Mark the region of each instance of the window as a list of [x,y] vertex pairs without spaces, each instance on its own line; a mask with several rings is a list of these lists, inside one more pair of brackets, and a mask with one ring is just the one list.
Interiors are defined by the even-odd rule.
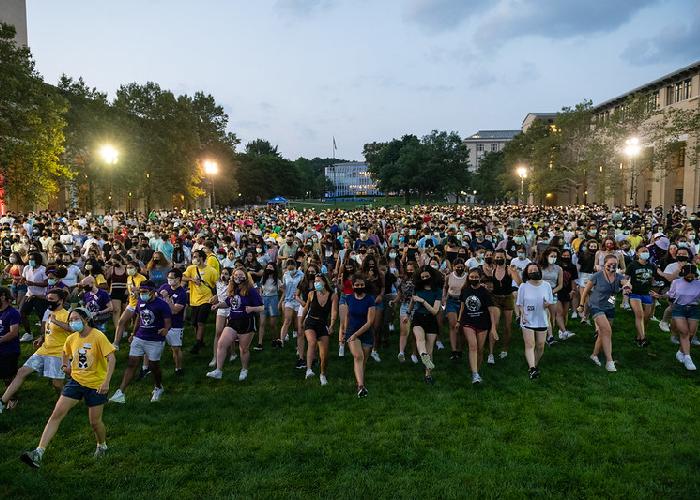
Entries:
[[683,203],[683,189],[675,189],[674,199],[674,203],[678,205],[684,204]]
[[674,98],[675,98],[674,102],[678,102],[682,100],[682,89],[683,85],[680,82],[675,84]]
[[478,144],[477,145],[477,152],[483,152],[484,150],[484,144],[480,143]]
[[498,151],[498,144],[496,143],[492,143],[491,146],[491,151],[494,152]]
[[649,95],[647,99],[646,109],[647,113],[650,113],[654,111],[659,108],[659,91],[649,94]]
[[670,85],[666,87],[666,96],[665,105],[669,105],[673,103],[673,87]]
[[686,99],[690,99],[692,92],[692,83],[691,79],[688,79],[683,82],[683,98]]

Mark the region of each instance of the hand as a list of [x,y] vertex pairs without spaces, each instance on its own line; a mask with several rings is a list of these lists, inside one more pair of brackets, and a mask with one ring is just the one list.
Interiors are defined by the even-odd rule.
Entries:
[[71,366],[69,365],[66,365],[62,366],[62,370],[69,378],[71,374]]
[[131,344],[134,338],[134,335],[132,334],[130,335],[129,335],[128,339],[128,343]]
[[166,298],[169,296],[167,291],[162,289],[160,293],[161,297]]
[[254,311],[254,307],[252,306],[246,306],[245,308],[245,312],[248,314],[252,314],[252,313],[256,311]]
[[168,330],[164,328],[158,331],[158,333],[162,336],[164,337],[167,336]]
[[212,296],[209,301],[209,303],[213,305],[218,303],[218,297],[216,296]]
[[500,340],[499,339],[498,333],[497,333],[496,329],[492,329],[491,332],[492,338],[496,341]]
[[409,317],[407,316],[402,316],[401,318],[401,322],[405,324],[407,324],[409,321]]
[[353,341],[357,340],[355,335],[353,333],[346,341],[346,343],[355,342]]
[[193,283],[194,282],[196,286],[201,286],[202,282],[198,277],[197,277],[193,279]]
[[44,342],[44,336],[42,335],[33,342],[33,347],[35,348],[39,348]]
[[109,390],[109,383],[108,381],[104,381],[102,385],[97,389],[97,392],[100,394],[107,394]]
[[583,312],[584,311],[584,307],[583,305],[579,305],[576,310],[580,312]]
[[650,296],[655,299],[661,297],[661,295],[656,292],[652,290],[651,292],[650,290]]
[[211,307],[211,311],[216,311],[218,308],[218,302],[217,304],[213,304]]

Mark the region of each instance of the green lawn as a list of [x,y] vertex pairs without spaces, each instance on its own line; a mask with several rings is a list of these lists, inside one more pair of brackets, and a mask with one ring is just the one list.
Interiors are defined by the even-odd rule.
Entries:
[[[592,329],[575,326],[578,336],[545,350],[539,381],[528,380],[518,331],[509,358],[483,370],[484,385],[475,388],[470,384],[466,360],[458,365],[450,362],[447,350],[436,354],[435,386],[425,386],[420,369],[410,363],[400,366],[394,355],[395,336],[380,365],[370,359],[367,372],[368,399],[355,398],[351,358],[331,357],[328,387],[320,388],[317,378],[305,382],[303,371],[295,371],[293,347],[253,354],[249,379],[244,383],[237,382],[238,364],[228,367],[221,382],[204,378],[210,355],[186,356],[186,375],[182,380],[172,377],[172,359],[165,357],[165,395],[160,403],[150,404],[150,379],[133,384],[127,392],[127,404],[106,406],[109,454],[102,462],[92,460],[94,443],[84,406],[78,406],[65,420],[39,471],[30,469],[16,459],[23,450],[35,446],[55,398],[46,381],[34,377],[23,387],[19,409],[0,415],[0,498],[132,497],[171,498],[257,497],[340,498],[399,497],[403,498],[532,497],[698,498],[700,487],[699,375],[688,372],[674,360],[675,348],[653,322],[650,348],[642,350],[634,346],[630,313],[620,313],[614,342],[619,371],[611,375],[589,363]],[[119,383],[127,351],[120,351],[113,389]]]

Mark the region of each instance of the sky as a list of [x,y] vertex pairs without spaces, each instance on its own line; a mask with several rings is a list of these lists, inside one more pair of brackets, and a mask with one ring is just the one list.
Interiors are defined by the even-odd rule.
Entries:
[[700,0],[118,0],[27,0],[29,41],[39,71],[49,83],[56,83],[61,74],[78,77],[112,96],[122,83],[154,81],[176,93],[210,92],[230,116],[229,128],[244,142],[262,137],[277,145],[284,157],[330,157],[335,136],[338,158],[361,160],[364,143],[390,140],[408,133],[423,135],[434,129],[456,131],[464,138],[481,129],[519,129],[527,112],[552,112],[587,99],[599,103],[700,59]]

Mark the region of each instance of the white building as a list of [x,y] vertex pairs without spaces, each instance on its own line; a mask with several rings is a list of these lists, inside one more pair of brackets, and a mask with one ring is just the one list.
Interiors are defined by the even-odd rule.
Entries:
[[332,165],[325,168],[325,175],[336,187],[335,191],[327,192],[326,198],[345,197],[383,196],[377,188],[376,183],[369,175],[367,163],[363,162],[346,162]]
[[469,164],[472,171],[477,169],[481,160],[486,153],[501,151],[507,142],[513,139],[513,137],[521,132],[520,130],[479,130],[478,132],[464,139],[464,142],[467,147],[469,154]]
[[26,0],[2,0],[0,3],[0,22],[15,26],[16,34],[15,40],[16,38],[17,43],[24,46],[28,45],[27,23],[26,6]]

